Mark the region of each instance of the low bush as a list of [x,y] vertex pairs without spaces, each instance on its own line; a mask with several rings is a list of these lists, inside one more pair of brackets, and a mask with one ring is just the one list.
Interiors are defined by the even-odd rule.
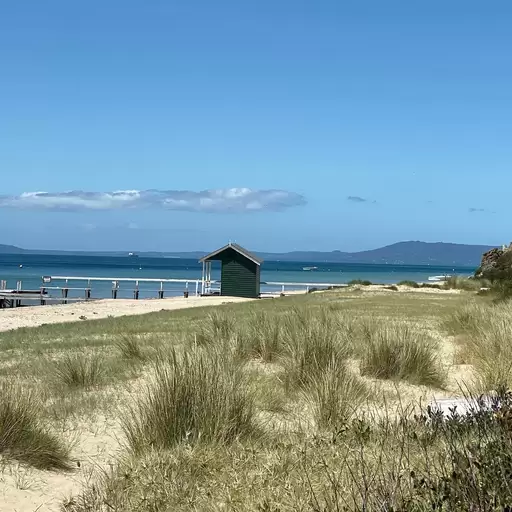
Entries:
[[355,285],[369,286],[373,284],[371,281],[367,280],[356,279],[348,282],[348,285],[352,286]]

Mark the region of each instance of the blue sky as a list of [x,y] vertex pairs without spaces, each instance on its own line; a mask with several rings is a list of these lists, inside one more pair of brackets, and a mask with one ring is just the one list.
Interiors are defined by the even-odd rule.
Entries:
[[512,158],[512,3],[503,1],[376,1],[227,0],[79,1],[35,0],[3,3],[0,20],[0,242],[43,249],[167,250],[212,249],[230,239],[257,250],[360,250],[404,240],[499,244],[512,240],[509,220]]

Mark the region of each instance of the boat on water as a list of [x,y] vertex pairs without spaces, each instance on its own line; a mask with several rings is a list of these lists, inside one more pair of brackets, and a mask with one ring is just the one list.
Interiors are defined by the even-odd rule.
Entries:
[[315,266],[311,266],[313,267],[303,267],[303,271],[311,271],[316,270],[319,268]]
[[452,277],[451,275],[441,275],[439,276],[432,276],[428,277],[428,281],[438,282],[442,282],[446,281]]
[[136,254],[132,252],[129,252],[128,255],[128,257],[133,258],[137,258],[140,257]]

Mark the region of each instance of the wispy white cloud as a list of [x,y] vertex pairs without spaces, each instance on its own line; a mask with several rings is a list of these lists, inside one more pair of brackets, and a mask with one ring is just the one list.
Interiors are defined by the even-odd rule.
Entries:
[[157,190],[122,190],[110,192],[97,192],[73,191],[52,193],[48,192],[25,192],[18,196],[6,195],[0,195],[0,208],[64,211],[158,208],[170,210],[223,213],[228,212],[238,213],[243,212],[278,211],[288,208],[302,205],[306,203],[304,196],[289,191],[272,189],[268,190],[263,190],[244,188],[231,188],[227,189],[214,189],[201,191]]
[[359,203],[363,203],[368,202],[368,200],[362,197],[358,196],[348,196],[347,199],[349,201]]
[[468,209],[469,213],[494,213],[496,212],[492,211],[482,208],[478,208],[472,207]]
[[358,203],[368,203],[375,204],[378,202],[375,200],[372,201],[372,200],[359,196],[347,196],[346,200],[351,202]]

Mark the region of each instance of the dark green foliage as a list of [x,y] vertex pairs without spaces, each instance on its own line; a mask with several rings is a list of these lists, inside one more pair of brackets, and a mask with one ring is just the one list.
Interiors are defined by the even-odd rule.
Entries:
[[395,291],[399,291],[398,287],[394,285],[389,285],[391,286],[386,286],[385,289],[388,290]]
[[352,286],[355,285],[369,286],[373,284],[371,281],[367,280],[355,279],[356,280],[352,280],[347,284]]
[[423,283],[418,287],[423,288],[440,289],[441,289],[441,285],[437,284]]
[[491,293],[495,296],[497,301],[503,301],[508,300],[512,298],[512,279],[505,279],[503,280],[497,280],[492,283],[490,290]]

